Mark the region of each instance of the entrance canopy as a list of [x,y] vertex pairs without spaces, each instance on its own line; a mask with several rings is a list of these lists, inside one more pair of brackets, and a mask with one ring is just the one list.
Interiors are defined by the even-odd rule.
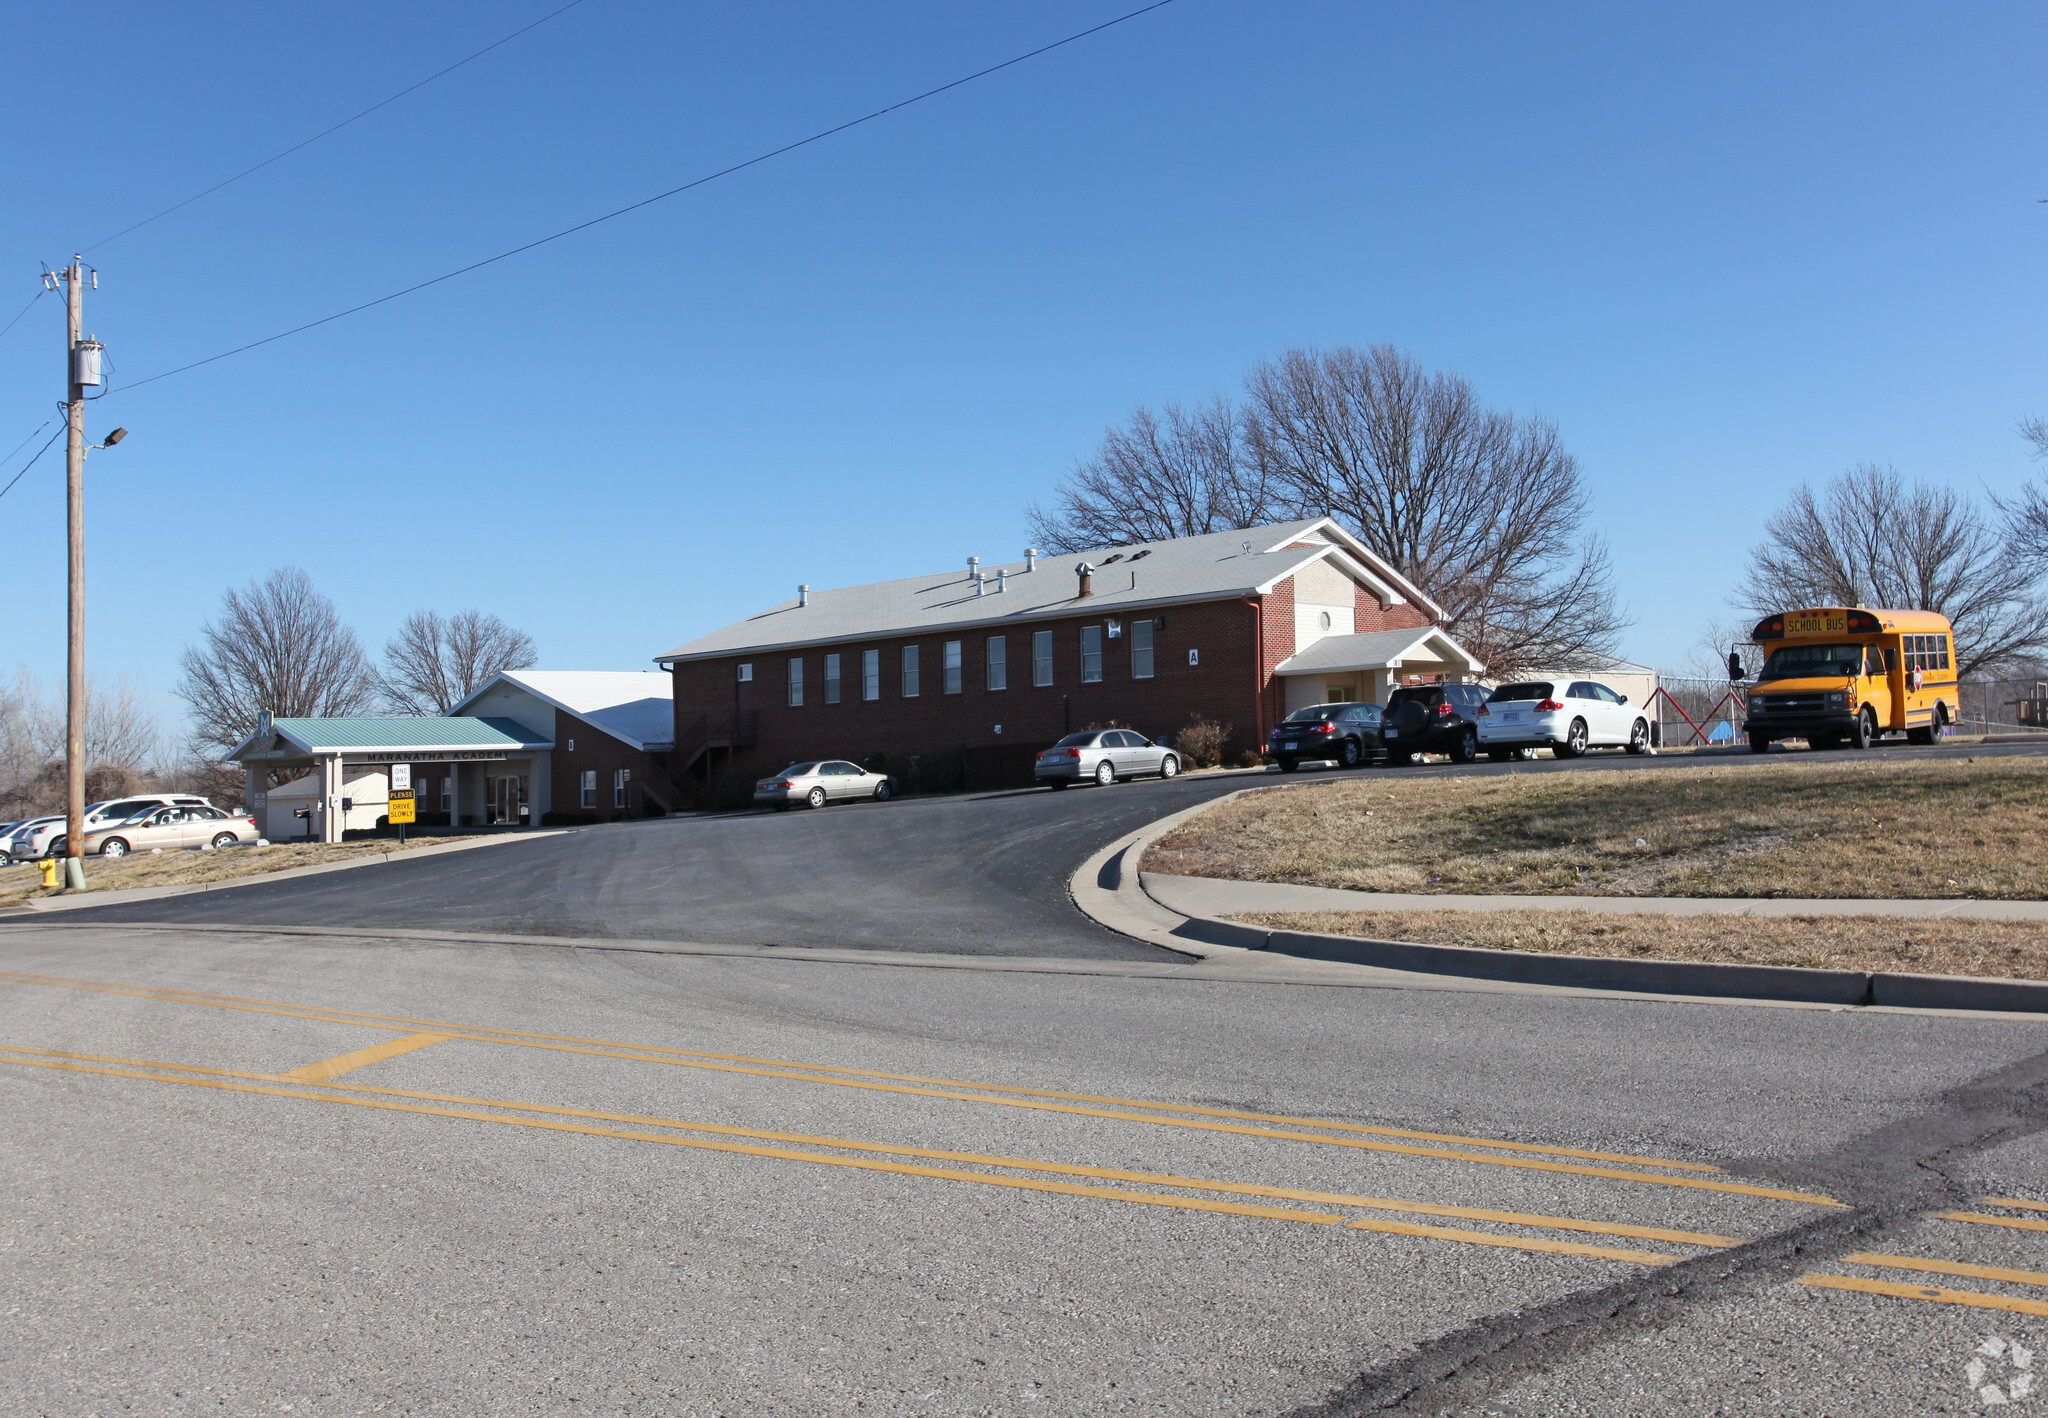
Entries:
[[[547,791],[549,754],[555,745],[512,719],[490,717],[276,718],[263,714],[256,729],[227,756],[242,765],[248,776],[246,804],[262,820],[271,772],[318,769],[321,785],[314,807],[321,841],[339,842],[345,824],[344,783],[366,766],[444,765],[452,820],[459,824],[469,810],[468,798],[482,794],[484,780],[490,779],[491,807],[478,803],[478,816],[517,821],[513,802],[530,807],[529,820],[538,821],[549,805],[545,801],[524,802],[529,782],[543,799]],[[467,776],[473,791],[465,795],[463,766],[482,765]],[[500,786],[515,779],[516,787]]]
[[1454,681],[1474,678],[1484,667],[1478,660],[1438,628],[1396,629],[1322,637],[1275,666],[1275,675],[1284,682],[1286,711],[1335,700],[1367,700],[1383,703],[1395,678],[1411,675],[1443,676]]

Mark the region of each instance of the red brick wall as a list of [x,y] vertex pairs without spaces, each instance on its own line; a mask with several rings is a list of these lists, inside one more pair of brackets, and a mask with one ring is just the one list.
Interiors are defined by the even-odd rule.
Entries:
[[[572,818],[584,812],[594,813],[599,821],[608,821],[616,815],[639,817],[645,812],[640,787],[655,765],[650,755],[627,744],[587,722],[557,710],[556,747],[551,756],[551,799],[553,812]],[[632,775],[625,809],[614,806],[613,773],[619,769],[629,770]],[[581,774],[589,770],[597,771],[597,790],[595,807],[582,808]],[[674,798],[673,792],[661,795]]]
[[[1258,697],[1276,662],[1292,651],[1292,591],[1285,587],[1284,606],[1266,614],[1284,625],[1285,643],[1277,655],[1269,642],[1263,668],[1254,654],[1258,609],[1241,598],[1170,607],[1151,613],[1167,623],[1154,633],[1154,678],[1137,681],[1130,676],[1130,614],[1120,611],[1031,620],[1006,629],[1007,689],[986,689],[986,641],[992,630],[895,636],[829,647],[841,656],[841,703],[824,704],[824,649],[777,650],[680,663],[673,667],[678,734],[686,734],[702,714],[723,721],[733,712],[738,664],[753,664],[756,743],[733,753],[733,769],[765,773],[792,761],[820,758],[863,759],[880,752],[893,762],[963,746],[1024,743],[1043,748],[1067,731],[1114,719],[1152,737],[1175,734],[1197,714],[1234,726],[1233,753],[1262,741]],[[1103,624],[1112,615],[1125,625],[1121,637],[1103,639],[1103,680],[1080,683],[1080,627]],[[1053,638],[1053,685],[1032,685],[1032,634],[1050,630]],[[953,637],[962,641],[962,691],[943,693],[942,644]],[[881,699],[861,700],[861,653],[870,648],[881,651]],[[920,695],[901,696],[901,650],[910,643],[920,647]],[[805,703],[788,706],[786,661],[800,652],[804,663]],[[1188,664],[1189,649],[1199,650],[1200,665]]]
[[1375,594],[1363,585],[1355,585],[1355,630],[1360,633],[1397,628],[1423,628],[1432,624],[1430,617],[1419,607],[1411,603],[1383,606]]
[[1259,669],[1259,718],[1252,743],[1263,749],[1267,730],[1284,715],[1284,687],[1274,677],[1274,668],[1296,651],[1296,610],[1293,578],[1288,578],[1262,599],[1257,611],[1262,632],[1263,656]]

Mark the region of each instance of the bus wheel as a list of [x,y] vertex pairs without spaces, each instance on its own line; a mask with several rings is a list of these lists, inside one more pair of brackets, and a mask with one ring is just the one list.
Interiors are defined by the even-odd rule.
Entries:
[[1876,727],[1873,716],[1867,708],[1857,716],[1854,727],[1847,738],[1848,745],[1857,750],[1866,750],[1870,748],[1876,736]]
[[1761,734],[1753,733],[1748,736],[1749,745],[1753,753],[1762,754],[1769,750],[1772,740],[1768,737]]

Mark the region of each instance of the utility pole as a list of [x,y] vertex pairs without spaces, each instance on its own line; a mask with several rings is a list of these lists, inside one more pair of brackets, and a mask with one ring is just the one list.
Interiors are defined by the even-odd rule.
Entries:
[[67,846],[64,874],[67,889],[85,890],[83,867],[85,792],[86,686],[84,643],[85,594],[83,517],[85,444],[84,435],[84,387],[101,382],[96,358],[87,369],[82,344],[82,306],[84,267],[78,255],[60,278],[66,286],[68,311],[66,355],[67,393],[68,651],[66,765],[67,797]]

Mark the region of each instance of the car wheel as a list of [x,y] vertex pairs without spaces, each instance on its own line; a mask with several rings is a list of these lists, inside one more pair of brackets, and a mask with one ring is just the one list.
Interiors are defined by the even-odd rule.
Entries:
[[130,850],[129,844],[123,839],[117,837],[106,839],[103,843],[100,850],[101,855],[109,857],[121,857],[127,855]]
[[1106,787],[1116,783],[1116,775],[1113,765],[1106,760],[1099,764],[1094,774],[1094,779],[1098,785]]
[[1533,746],[1526,745],[1511,750],[1512,757],[1522,761],[1534,761],[1537,755],[1537,749]]
[[1289,757],[1282,757],[1277,760],[1280,770],[1284,773],[1292,773],[1297,771],[1299,767],[1299,760]]
[[223,832],[216,835],[212,841],[212,845],[216,850],[238,844],[238,839],[233,833]]
[[775,811],[780,812],[786,812],[790,810],[791,805],[785,802],[774,804]]
[[1049,787],[1055,791],[1063,790],[1069,786],[1069,780],[1058,778],[1049,780]]
[[1768,736],[1757,733],[1752,733],[1747,737],[1752,752],[1758,754],[1766,753],[1770,748],[1772,741]]
[[1584,719],[1574,719],[1569,727],[1566,740],[1552,747],[1554,755],[1561,758],[1580,758],[1586,753],[1588,746],[1588,730]]
[[1493,748],[1486,751],[1488,759],[1493,762],[1500,763],[1511,761],[1516,755],[1515,750],[1504,748]]
[[1161,779],[1170,779],[1176,776],[1180,770],[1180,765],[1176,755],[1168,754],[1162,760],[1160,771]]
[[806,799],[808,806],[814,809],[822,809],[828,803],[828,795],[821,786],[812,788],[808,793]]
[[1393,750],[1388,753],[1386,764],[1391,767],[1402,767],[1411,766],[1415,760],[1415,752],[1408,750]]
[[1857,750],[1868,750],[1877,736],[1874,714],[1867,708],[1857,715],[1854,727],[1847,740],[1849,746]]
[[1649,731],[1646,719],[1638,719],[1634,724],[1626,748],[1627,752],[1634,755],[1642,755],[1651,752]]
[[1340,744],[1338,759],[1340,767],[1349,769],[1358,766],[1361,756],[1359,746],[1356,740],[1347,738]]
[[1448,750],[1448,757],[1455,763],[1469,763],[1474,761],[1478,754],[1476,730],[1468,726],[1453,740]]
[[892,785],[886,779],[878,784],[873,793],[873,800],[877,802],[888,802],[893,795]]

